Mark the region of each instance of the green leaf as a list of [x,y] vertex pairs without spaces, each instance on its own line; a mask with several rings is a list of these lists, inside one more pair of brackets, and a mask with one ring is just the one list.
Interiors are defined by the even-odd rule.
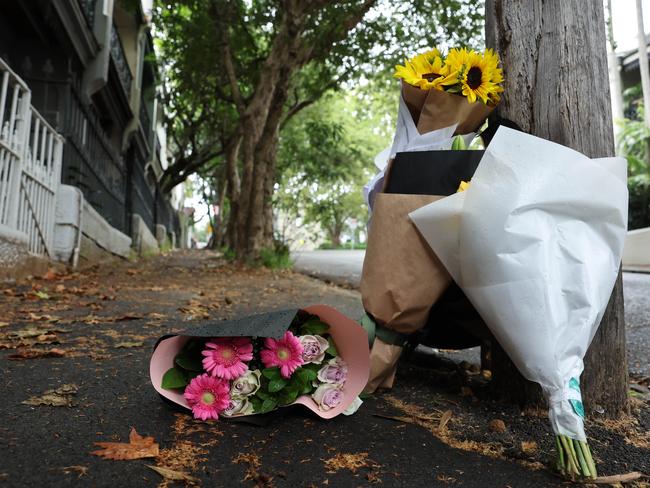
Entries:
[[318,371],[324,366],[321,364],[310,363],[301,367],[301,369],[305,369],[314,372],[317,376]]
[[273,395],[271,395],[265,391],[261,389],[259,389],[256,394],[259,398],[263,400],[272,399],[273,397]]
[[268,389],[270,393],[275,393],[281,390],[286,386],[288,382],[284,379],[280,378],[279,379],[275,379],[270,381],[269,384]]
[[296,376],[300,379],[302,383],[307,383],[312,381],[316,379],[317,377],[317,372],[313,370],[305,368],[302,368],[297,371],[296,370],[295,376]]
[[260,413],[265,413],[270,411],[276,408],[277,404],[277,400],[272,398],[269,398],[263,402],[260,408]]
[[326,349],[326,353],[334,357],[338,356],[338,352],[334,342],[331,336],[328,339],[329,344],[330,344],[327,350]]
[[300,390],[294,387],[290,387],[285,390],[282,393],[278,398],[278,403],[282,405],[286,405],[294,402],[298,396]]
[[161,387],[164,389],[175,389],[184,388],[188,383],[187,378],[185,374],[182,370],[172,367],[164,375],[162,381]]
[[281,379],[282,377],[279,368],[275,367],[273,368],[266,368],[262,370],[262,375],[270,380]]
[[253,407],[255,413],[259,413],[261,409],[263,402],[259,397],[253,396],[254,397],[249,397],[249,401],[250,401]]
[[315,388],[309,383],[304,386],[301,392],[302,395],[310,394],[311,392],[315,390]]
[[176,356],[175,360],[175,364],[181,368],[188,371],[199,372],[203,372],[203,366],[201,357],[185,352],[181,352]]
[[463,150],[467,149],[467,147],[464,140],[462,136],[458,135],[458,136],[454,137],[451,149],[454,150]]
[[313,317],[306,322],[301,326],[300,331],[300,335],[321,335],[325,333],[329,330],[329,326],[317,318]]

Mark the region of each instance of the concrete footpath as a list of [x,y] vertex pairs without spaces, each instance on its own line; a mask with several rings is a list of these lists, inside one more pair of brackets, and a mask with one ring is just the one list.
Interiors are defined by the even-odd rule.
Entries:
[[[158,336],[190,327],[205,318],[228,318],[261,311],[320,303],[330,304],[352,317],[360,316],[359,294],[293,272],[238,268],[222,262],[216,254],[203,251],[174,252],[136,263],[115,264],[65,276],[54,275],[5,287],[0,297],[0,373],[3,379],[0,434],[0,486],[6,487],[50,486],[139,487],[196,485],[214,487],[357,487],[361,486],[408,487],[456,486],[479,487],[555,487],[563,484],[544,467],[554,442],[544,412],[523,415],[514,407],[479,400],[480,391],[469,386],[456,370],[438,370],[407,363],[401,366],[394,390],[367,399],[356,415],[325,421],[300,408],[285,409],[261,418],[261,425],[230,422],[200,422],[162,402],[148,381],[148,360]],[[650,471],[650,457],[624,441],[631,434],[594,422],[588,432],[596,440],[603,475],[632,469]],[[161,448],[156,458],[127,461],[106,460],[91,454],[97,442],[126,442],[133,426],[140,435],[152,436]],[[185,481],[167,480],[148,466],[184,473]],[[502,420],[506,429],[497,431],[490,426],[493,419]],[[650,415],[641,418],[639,429],[650,429]]]

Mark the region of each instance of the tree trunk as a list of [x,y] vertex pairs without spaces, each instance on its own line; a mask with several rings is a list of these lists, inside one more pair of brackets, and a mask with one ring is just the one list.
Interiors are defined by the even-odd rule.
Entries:
[[241,146],[241,136],[237,134],[231,141],[226,151],[226,171],[228,199],[230,206],[226,233],[228,246],[232,249],[236,249],[238,245],[237,221],[239,206],[240,188],[241,184],[237,165],[240,146]]
[[264,189],[264,239],[266,242],[273,243],[275,238],[274,227],[273,200],[273,196],[276,179],[276,171],[277,153],[278,137],[276,137],[273,146],[270,150]]
[[224,206],[227,187],[227,180],[225,171],[221,170],[216,178],[217,198],[217,203],[218,213],[215,215],[213,231],[214,240],[212,243],[212,249],[220,249],[223,245],[225,234]]
[[336,248],[340,247],[341,244],[340,239],[340,233],[335,230],[331,230],[330,229],[329,234],[330,241],[333,247]]
[[[502,0],[486,0],[486,45],[495,49],[501,57],[505,78],[503,99],[497,110],[500,116],[514,121],[526,132],[573,148],[591,157],[613,156],[614,148],[608,78],[604,13],[602,0],[524,0],[517,2]],[[602,408],[607,416],[616,417],[627,410],[627,368],[621,280],[619,276],[603,320],[587,354],[583,379],[583,393],[588,409]],[[499,348],[495,348],[492,359],[494,391],[524,405],[539,402],[538,390],[522,377]]]

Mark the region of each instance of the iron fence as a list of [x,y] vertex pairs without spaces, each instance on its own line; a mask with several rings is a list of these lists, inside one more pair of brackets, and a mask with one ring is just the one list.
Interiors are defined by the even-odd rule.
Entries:
[[126,180],[125,167],[122,157],[116,152],[96,117],[83,103],[79,94],[74,86],[69,86],[64,134],[68,142],[64,148],[62,180],[66,183],[79,187],[87,200],[107,221],[110,225],[123,232],[127,232],[125,205],[126,205]]

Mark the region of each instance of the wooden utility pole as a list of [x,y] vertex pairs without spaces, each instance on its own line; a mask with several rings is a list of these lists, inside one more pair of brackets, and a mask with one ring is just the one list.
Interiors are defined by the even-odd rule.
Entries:
[[[505,79],[502,101],[498,108],[498,114],[517,123],[526,132],[568,146],[590,157],[603,157],[615,154],[608,77],[605,24],[602,0],[486,0],[486,38],[488,47],[494,48],[501,57]],[[615,418],[628,409],[627,398],[628,381],[623,310],[622,281],[620,274],[602,322],[585,359],[585,370],[582,376],[583,394],[587,409]],[[524,379],[500,348],[496,346],[492,359],[493,386],[496,393],[523,404],[538,403],[540,399],[539,390]]]

